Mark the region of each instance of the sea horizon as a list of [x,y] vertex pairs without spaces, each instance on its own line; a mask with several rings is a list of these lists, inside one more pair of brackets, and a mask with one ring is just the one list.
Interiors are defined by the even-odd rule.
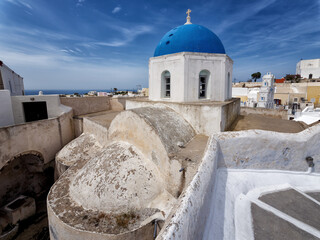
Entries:
[[[104,92],[112,92],[112,90],[110,89],[25,89],[25,95],[38,95],[40,90],[41,91],[42,91],[44,95],[55,94],[75,94],[73,93],[83,94],[87,93],[91,91]],[[136,91],[136,89],[119,89],[116,91]]]

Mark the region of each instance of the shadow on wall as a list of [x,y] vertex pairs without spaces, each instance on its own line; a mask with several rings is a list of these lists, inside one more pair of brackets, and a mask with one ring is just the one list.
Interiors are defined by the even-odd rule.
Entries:
[[52,167],[45,167],[43,160],[42,155],[36,152],[25,153],[15,157],[6,165],[0,170],[0,207],[8,203],[16,198],[21,195],[29,196],[36,199],[42,194],[48,191],[53,183],[53,172],[54,172]]

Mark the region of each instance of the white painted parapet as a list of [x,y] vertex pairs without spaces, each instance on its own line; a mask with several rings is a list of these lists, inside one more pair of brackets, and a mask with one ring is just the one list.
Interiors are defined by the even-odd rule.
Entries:
[[208,217],[210,212],[208,208],[210,205],[215,183],[215,173],[217,169],[217,163],[219,155],[219,147],[215,139],[211,137],[206,148],[205,154],[195,176],[186,189],[182,192],[181,196],[175,206],[172,210],[170,215],[156,240],[168,240],[179,239],[187,240],[202,239]]
[[65,145],[74,138],[72,115],[72,110],[69,111],[56,118],[41,120],[12,126],[0,128],[0,169],[14,158],[21,154],[25,154],[29,152],[37,152],[44,159],[44,163],[47,163],[54,159],[56,153]]
[[211,101],[203,102],[184,103],[172,102],[157,102],[151,101],[144,99],[137,99],[133,100],[127,100],[126,105],[126,109],[132,109],[142,107],[158,106],[163,107],[167,107],[172,109],[179,114],[193,127],[197,134],[203,134],[209,136],[214,133],[225,131],[231,126],[238,116],[240,112],[240,99],[231,99],[230,101],[222,102],[215,102]]
[[73,111],[70,107],[62,105],[60,101],[59,95],[29,95],[27,96],[13,96],[12,99],[12,106],[14,117],[15,124],[18,124],[25,123],[25,119],[23,105],[24,102],[46,102],[47,111],[49,119],[57,117],[67,112]]
[[313,157],[315,166],[314,171],[319,173],[320,167],[320,124],[295,134],[270,132],[259,130],[254,130],[235,132],[226,132],[212,135],[206,149],[204,157],[193,180],[182,194],[160,234],[157,239],[161,240],[174,239],[212,239],[213,235],[217,239],[235,239],[234,212],[234,205],[237,196],[248,191],[256,186],[272,185],[289,183],[298,186],[308,186],[308,180],[313,181],[313,186],[319,185],[315,180],[319,181],[319,174],[310,172],[305,157],[309,156]]
[[214,136],[218,142],[223,156],[219,160],[219,167],[236,168],[243,169],[247,168],[256,169],[274,169],[296,171],[306,171],[308,167],[306,160],[305,160],[308,156],[313,157],[315,165],[315,171],[320,172],[320,150],[319,146],[320,140],[320,125],[317,125],[298,133],[280,133],[268,131],[256,130],[222,133],[218,135]]

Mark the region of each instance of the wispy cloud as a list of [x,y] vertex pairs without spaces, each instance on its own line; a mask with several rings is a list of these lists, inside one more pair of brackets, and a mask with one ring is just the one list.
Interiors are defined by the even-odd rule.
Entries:
[[[134,4],[128,1],[125,7],[131,10],[126,12],[124,5],[118,1],[84,0],[56,1],[28,0],[0,0],[0,32],[5,33],[0,35],[0,52],[2,60],[9,61],[13,68],[27,66],[21,74],[30,79],[43,79],[52,74],[56,80],[60,77],[64,81],[52,81],[62,85],[69,79],[83,79],[84,72],[76,68],[83,68],[88,70],[92,76],[97,76],[98,72],[111,79],[117,78],[116,73],[111,68],[115,68],[119,73],[123,67],[130,70],[133,76],[138,75],[142,78],[147,79],[148,60],[161,37],[169,30],[184,23],[186,17],[183,0],[171,1],[169,9],[166,1],[154,2],[150,1],[146,4],[144,0],[137,0]],[[319,9],[320,5],[319,0],[308,0],[308,5],[299,0],[216,0],[212,1],[200,0],[195,3],[189,3],[188,8],[192,9],[192,22],[207,27],[217,34],[222,41],[228,54],[234,61],[234,78],[246,80],[253,71],[277,71],[279,73],[294,72],[296,61],[302,58],[316,58],[320,48],[320,29],[315,23],[320,21]],[[128,75],[125,80],[128,84],[132,81],[140,81],[132,78]],[[102,70],[107,65],[110,69],[107,71]],[[50,74],[43,69],[50,69]],[[139,75],[144,71],[146,76]],[[95,83],[89,81],[88,86]],[[134,67],[140,69],[135,72]],[[39,80],[38,84],[44,84]]]
[[112,11],[113,14],[120,12],[122,8],[120,6],[116,6],[118,7],[115,7]]
[[86,0],[78,0],[76,5],[77,7],[82,6],[85,1]]
[[[226,18],[215,30],[215,32],[219,34],[220,33],[228,30],[228,28],[235,24],[239,24],[249,18],[266,8],[275,2],[277,1],[275,0],[265,0],[261,1],[252,1],[254,2],[249,1],[249,4],[243,4],[239,6],[241,7],[235,8],[234,7],[233,11],[230,11]],[[248,10],[250,9],[250,15],[248,11]]]
[[21,6],[20,7],[22,6],[27,8],[31,10],[32,10],[32,6],[28,3],[24,1],[20,0],[5,0],[8,2],[13,4],[17,6]]
[[151,32],[153,28],[150,26],[146,25],[142,25],[140,26],[134,27],[130,29],[118,26],[112,26],[113,29],[120,32],[121,36],[122,37],[118,38],[108,41],[99,41],[87,43],[82,43],[79,45],[86,46],[93,46],[97,46],[120,47],[128,44],[134,40],[139,36]]

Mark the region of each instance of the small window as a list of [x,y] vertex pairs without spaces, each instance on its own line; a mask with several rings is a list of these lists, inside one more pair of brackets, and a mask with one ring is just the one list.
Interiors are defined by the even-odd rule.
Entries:
[[169,71],[164,71],[162,74],[162,97],[165,98],[170,98],[171,94],[171,76]]
[[165,84],[166,88],[165,95],[166,97],[170,97],[170,77],[166,77],[165,80]]
[[263,97],[261,97],[261,101],[262,101],[266,98]]
[[207,96],[207,87],[208,83],[209,73],[207,70],[202,70],[199,75],[199,98],[206,98]]
[[298,100],[298,98],[294,98],[294,102],[297,102]]
[[313,75],[314,74],[309,74],[309,79],[312,79]]

